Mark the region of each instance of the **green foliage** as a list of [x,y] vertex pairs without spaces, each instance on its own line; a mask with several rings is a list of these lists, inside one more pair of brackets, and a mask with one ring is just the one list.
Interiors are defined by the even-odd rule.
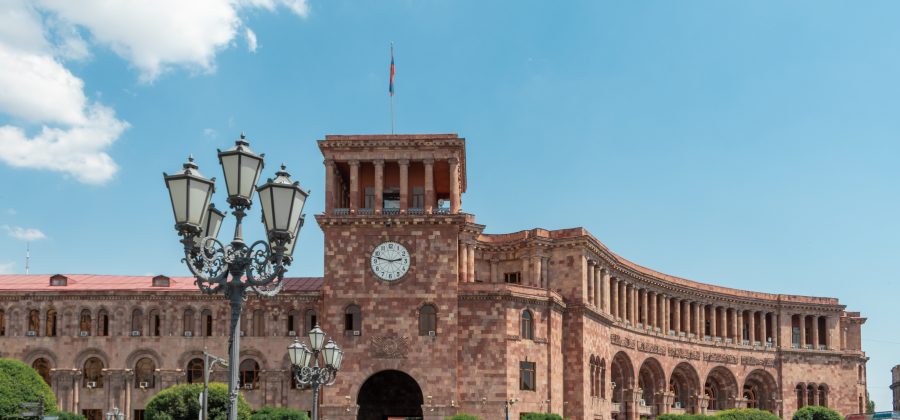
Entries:
[[462,413],[453,416],[445,417],[444,420],[481,420],[479,417],[472,415]]
[[22,362],[10,359],[0,359],[0,418],[17,417],[23,410],[20,403],[44,401],[45,412],[49,413],[58,411],[56,399],[51,389],[34,369]]
[[86,420],[86,417],[82,415],[74,413],[68,412],[59,412],[55,414],[58,418],[58,420]]
[[842,420],[843,418],[840,414],[830,408],[819,406],[806,406],[796,411],[791,420]]
[[702,415],[698,414],[663,414],[657,417],[658,420],[712,420],[716,418],[715,416]]
[[[203,384],[186,384],[169,387],[156,394],[147,404],[145,410],[145,418],[149,420],[167,420],[198,419],[201,408],[199,396],[203,388]],[[209,420],[227,420],[228,392],[227,385],[220,383],[210,383],[208,404]],[[238,401],[238,420],[249,420],[251,415],[251,409],[241,394]]]
[[289,408],[271,407],[264,407],[256,411],[251,415],[250,420],[309,420],[308,414],[304,411]]
[[564,420],[563,417],[557,414],[549,413],[521,413],[520,416],[520,420]]
[[730,409],[718,412],[714,417],[721,420],[780,420],[780,418],[768,411],[750,408],[743,409]]
[[866,414],[871,414],[875,413],[875,407],[876,405],[874,401],[873,400],[869,400],[867,403],[866,410]]

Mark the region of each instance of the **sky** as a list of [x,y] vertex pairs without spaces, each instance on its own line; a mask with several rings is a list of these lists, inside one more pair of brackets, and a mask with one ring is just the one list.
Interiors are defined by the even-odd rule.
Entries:
[[[315,142],[326,134],[389,133],[391,120],[388,90],[390,43],[394,41],[396,66],[395,120],[397,133],[457,133],[467,141],[468,188],[462,206],[492,233],[584,226],[618,255],[659,271],[707,283],[766,292],[834,297],[869,319],[863,328],[870,394],[880,411],[890,409],[890,367],[900,362],[900,333],[896,326],[900,271],[900,83],[900,2],[880,1],[861,3],[831,1],[553,2],[274,0],[138,0],[127,2],[44,0],[0,2],[0,179],[7,183],[0,191],[0,273],[24,273],[26,242],[31,248],[30,273],[185,274],[162,172],[175,172],[191,153],[204,174],[222,179],[215,152],[230,147],[243,130],[255,151],[269,157],[262,176],[271,178],[280,163],[312,193],[290,276],[321,276],[323,269],[322,232],[310,217],[323,209],[324,170]],[[252,209],[244,237],[262,239],[263,232]],[[222,191],[213,200],[226,208]],[[229,216],[222,232],[234,227]]]

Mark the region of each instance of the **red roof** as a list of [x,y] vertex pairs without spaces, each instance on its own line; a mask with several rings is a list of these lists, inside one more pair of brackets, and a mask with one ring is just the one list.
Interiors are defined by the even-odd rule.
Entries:
[[[111,275],[74,274],[54,275],[17,275],[0,275],[0,291],[45,292],[74,291],[142,291],[173,292],[199,291],[192,277],[169,277],[169,287],[153,286],[153,279],[159,276],[133,276]],[[321,290],[323,278],[319,277],[295,277],[284,279],[285,283],[283,290],[293,292],[304,292]],[[66,277],[66,286],[50,286],[50,278],[58,276]]]

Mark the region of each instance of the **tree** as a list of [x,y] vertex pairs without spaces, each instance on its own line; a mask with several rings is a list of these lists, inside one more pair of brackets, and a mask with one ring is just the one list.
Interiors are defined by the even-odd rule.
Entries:
[[82,415],[69,412],[59,412],[55,414],[58,418],[57,420],[86,420],[86,417]]
[[868,400],[866,410],[866,414],[871,414],[875,413],[875,407],[876,405],[874,401],[872,400]]
[[[199,398],[203,388],[203,384],[185,384],[169,387],[159,392],[148,402],[145,408],[145,417],[149,420],[169,420],[192,419],[198,418],[201,409]],[[227,385],[220,383],[209,383],[208,415],[211,420],[227,420],[228,392]],[[238,405],[238,420],[249,420],[251,415],[251,409],[242,396],[239,396]]]
[[840,414],[830,408],[819,406],[806,406],[801,408],[794,413],[792,420],[842,420],[843,418]]
[[564,420],[563,417],[557,414],[549,413],[536,413],[530,412],[532,413],[522,413],[520,416],[520,420]]
[[250,420],[309,420],[308,414],[304,411],[288,408],[264,407],[256,411],[251,415]]
[[461,413],[453,416],[445,417],[444,420],[481,420],[479,417],[472,415]]
[[52,413],[58,411],[56,399],[50,387],[33,368],[18,360],[6,359],[0,359],[0,418],[13,417],[18,417],[23,410],[20,404],[25,403],[43,402],[45,413]]
[[727,420],[780,420],[780,418],[768,411],[760,410],[758,409],[746,408],[744,409],[731,409],[718,412],[715,416],[716,419]]

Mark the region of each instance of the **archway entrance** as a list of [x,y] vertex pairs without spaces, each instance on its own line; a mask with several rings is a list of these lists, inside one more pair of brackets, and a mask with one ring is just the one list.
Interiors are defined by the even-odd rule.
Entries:
[[421,419],[423,415],[421,407],[424,401],[421,389],[415,380],[405,373],[394,370],[384,370],[367,379],[360,389],[357,400],[359,407],[358,420],[417,419]]

